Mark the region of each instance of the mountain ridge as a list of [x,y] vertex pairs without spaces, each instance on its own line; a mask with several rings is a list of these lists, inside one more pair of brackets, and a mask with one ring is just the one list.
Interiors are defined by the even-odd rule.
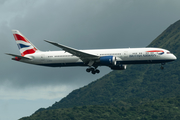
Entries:
[[179,120],[180,118],[180,96],[175,96],[177,97],[159,99],[139,104],[141,105],[136,106],[126,107],[120,107],[115,104],[114,106],[112,105],[108,105],[101,106],[103,105],[97,105],[81,106],[70,108],[64,108],[48,110],[41,111],[34,114],[30,117],[26,117],[19,119],[22,120],[37,120],[41,119],[46,120],[98,120],[96,119],[111,120],[109,119],[117,120],[121,119],[122,120],[155,120],[153,119],[160,120]]

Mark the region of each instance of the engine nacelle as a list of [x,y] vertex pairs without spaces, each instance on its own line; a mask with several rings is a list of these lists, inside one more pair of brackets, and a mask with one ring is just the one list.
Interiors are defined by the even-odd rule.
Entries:
[[112,56],[102,56],[104,57],[100,57],[100,63],[101,65],[105,65],[109,66],[112,65],[116,65],[116,57]]
[[126,69],[126,65],[121,65],[119,66],[111,66],[111,69],[114,70],[125,70]]

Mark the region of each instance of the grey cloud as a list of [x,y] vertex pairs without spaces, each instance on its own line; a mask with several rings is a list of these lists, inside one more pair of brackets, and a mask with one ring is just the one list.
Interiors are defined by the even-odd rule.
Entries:
[[8,0],[0,0],[0,5],[2,5]]

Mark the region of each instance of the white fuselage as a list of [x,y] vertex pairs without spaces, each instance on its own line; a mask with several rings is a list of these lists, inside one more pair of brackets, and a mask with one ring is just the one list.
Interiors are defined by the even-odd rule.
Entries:
[[[167,50],[158,48],[129,48],[125,49],[105,49],[85,50],[79,50],[86,53],[88,53],[102,57],[103,56],[112,56],[116,57],[116,63],[117,65],[130,64],[144,64],[159,63],[163,63],[172,61],[176,60],[176,57],[171,53]],[[17,60],[19,61],[27,63],[45,66],[56,67],[75,66],[89,66],[83,62],[80,58],[69,53],[64,51],[50,51],[46,52],[38,52],[33,54],[29,54],[24,57],[32,58],[28,60],[24,59]],[[99,64],[98,61],[95,61],[98,66],[102,66],[100,62]],[[152,52],[147,52],[150,51]]]
[[163,65],[167,62],[173,61],[177,58],[167,50],[159,48],[138,48],[116,49],[102,49],[84,50],[80,50],[63,45],[52,41],[46,40],[44,40],[44,41],[53,45],[63,50],[64,51],[55,51],[43,52],[38,49],[21,33],[17,30],[12,30],[15,40],[20,51],[21,55],[17,55],[9,53],[5,53],[8,55],[13,56],[12,60],[14,60],[31,64],[44,66],[55,67],[79,66],[89,66],[86,70],[87,72],[91,72],[93,74],[100,73],[100,70],[96,68],[99,66],[107,66],[111,68],[113,70],[125,70],[127,64],[146,64],[161,63],[161,69],[164,69],[162,65]]

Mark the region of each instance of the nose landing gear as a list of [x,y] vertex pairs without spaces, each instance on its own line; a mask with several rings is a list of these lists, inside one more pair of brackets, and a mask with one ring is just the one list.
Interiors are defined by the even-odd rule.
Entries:
[[160,67],[162,71],[164,68],[163,66]]
[[163,65],[165,65],[165,63],[161,63],[161,67],[160,67],[162,71],[164,69]]
[[91,68],[88,68],[87,67],[86,72],[91,72],[93,74],[100,73],[100,70],[99,70],[95,68],[89,67]]

